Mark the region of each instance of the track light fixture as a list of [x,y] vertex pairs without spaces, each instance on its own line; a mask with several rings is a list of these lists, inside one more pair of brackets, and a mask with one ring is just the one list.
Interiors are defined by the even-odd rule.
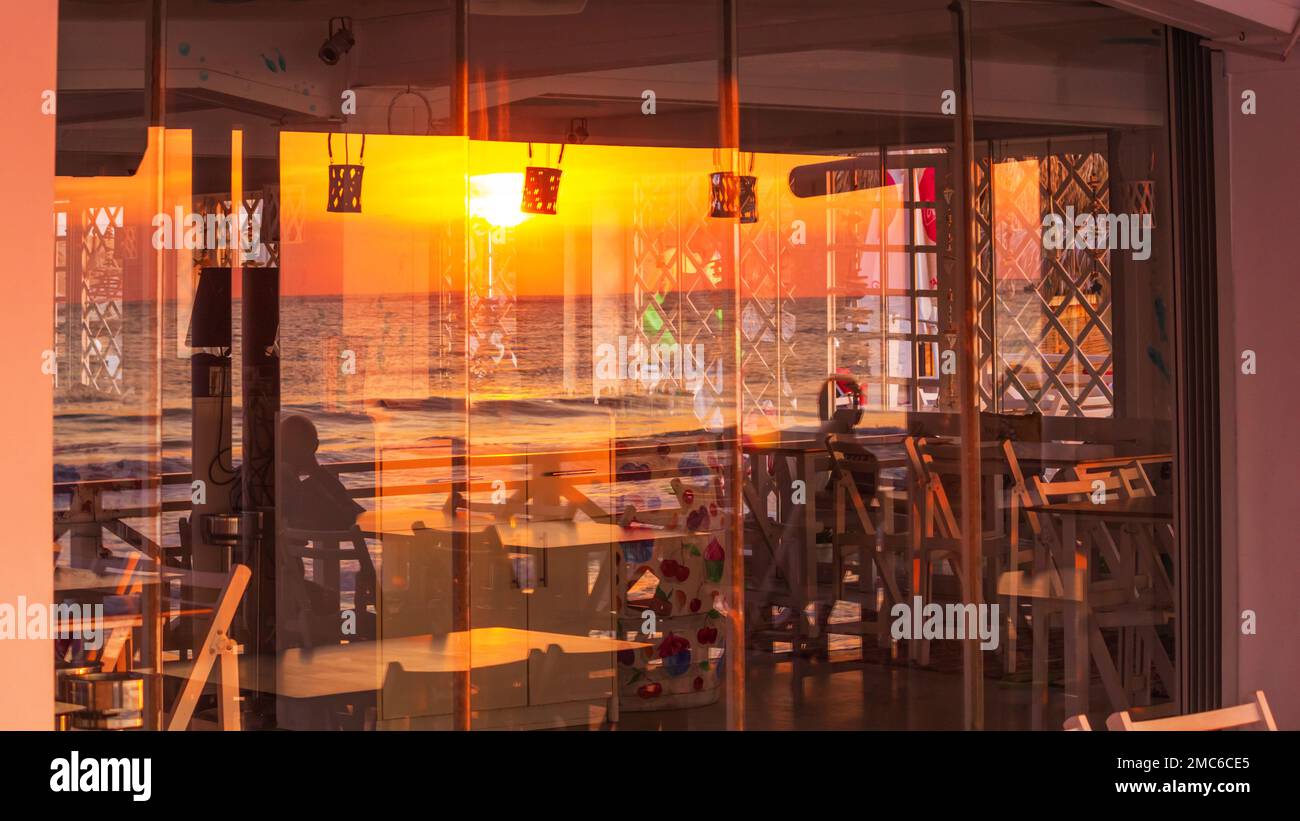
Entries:
[[328,65],[336,65],[339,61],[355,44],[355,37],[352,31],[352,21],[350,17],[334,17],[329,20],[328,27],[328,37],[320,48],[318,55],[321,61]]

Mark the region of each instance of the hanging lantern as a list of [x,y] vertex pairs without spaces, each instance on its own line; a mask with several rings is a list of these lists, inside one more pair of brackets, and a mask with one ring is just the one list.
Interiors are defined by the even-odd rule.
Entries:
[[520,210],[526,213],[550,215],[555,215],[561,174],[561,169],[542,166],[528,166],[525,170],[525,176]]
[[361,196],[364,167],[365,134],[361,138],[361,150],[358,164],[350,164],[348,152],[348,135],[344,133],[344,164],[335,164],[332,152],[332,133],[327,136],[327,150],[329,154],[329,177],[327,211],[335,213],[361,213]]
[[739,174],[729,171],[715,172],[710,175],[710,218],[738,219],[742,223],[754,223],[758,221],[756,179],[753,173],[753,157],[751,154],[749,174]]
[[[561,174],[561,169],[557,166],[562,163],[564,152],[564,144],[562,144],[556,167],[528,165],[525,169],[524,183],[520,208],[522,212],[532,214],[555,215]],[[528,145],[529,161],[533,156],[531,141]]]

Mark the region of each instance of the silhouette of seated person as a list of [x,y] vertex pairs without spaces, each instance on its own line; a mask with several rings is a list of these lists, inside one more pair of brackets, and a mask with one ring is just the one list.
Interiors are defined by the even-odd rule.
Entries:
[[[363,536],[356,524],[357,518],[365,509],[354,500],[336,474],[322,467],[318,461],[319,438],[315,425],[306,417],[295,415],[284,418],[280,427],[280,444],[283,497],[281,501],[289,534],[287,582],[297,589],[300,606],[306,606],[312,613],[311,621],[319,620],[324,638],[339,639],[339,591],[328,589],[319,583],[322,576],[321,563],[328,561],[356,560],[360,566],[355,579],[355,610],[358,638],[373,634],[374,615],[366,611],[366,605],[375,603],[375,570]],[[302,555],[316,554],[314,581],[307,581]],[[316,629],[311,628],[312,636],[302,637],[314,644],[319,640]],[[312,542],[314,550],[305,550],[307,541]],[[353,545],[350,551],[344,546],[349,542]]]
[[280,429],[282,462],[287,471],[285,510],[290,527],[301,529],[327,531],[345,531],[351,529],[364,508],[353,499],[336,474],[323,468],[317,460],[319,438],[314,424],[306,417],[295,415],[284,419]]
[[855,380],[847,376],[831,376],[824,381],[818,396],[819,416],[821,420],[821,433],[826,434],[847,434],[852,433],[863,417],[863,395],[861,387]]

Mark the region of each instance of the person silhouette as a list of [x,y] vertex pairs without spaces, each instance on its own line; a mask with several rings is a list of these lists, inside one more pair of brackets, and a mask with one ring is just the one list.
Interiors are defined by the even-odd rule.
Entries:
[[[279,431],[280,472],[282,493],[280,502],[290,536],[282,547],[288,551],[281,566],[286,593],[286,615],[298,619],[296,640],[308,646],[324,641],[339,641],[340,597],[350,585],[354,596],[355,632],[348,634],[356,638],[373,637],[376,617],[367,608],[377,600],[377,575],[363,534],[357,526],[357,518],[366,509],[355,501],[335,473],[322,466],[317,459],[320,442],[316,427],[307,417],[291,414],[282,419]],[[328,589],[321,583],[319,565],[314,564],[312,578],[308,580],[302,556],[315,554],[325,561],[337,561],[342,546],[350,543],[358,568],[350,583],[345,572],[338,581],[343,587]],[[315,545],[311,553],[299,554],[309,542]]]
[[316,457],[320,442],[316,427],[307,417],[292,414],[282,420],[280,431],[281,460],[285,475],[286,497],[283,502],[288,523],[291,527],[316,530],[346,531],[352,528],[364,508],[354,500],[336,474],[322,467]]
[[863,391],[855,379],[845,375],[832,375],[824,381],[819,391],[818,402],[822,433],[852,433],[863,417]]

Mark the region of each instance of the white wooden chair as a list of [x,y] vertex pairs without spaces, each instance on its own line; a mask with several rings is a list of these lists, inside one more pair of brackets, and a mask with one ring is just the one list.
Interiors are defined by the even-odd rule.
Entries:
[[1083,714],[1068,717],[1063,724],[1064,731],[1091,731],[1092,729],[1087,716]]
[[1127,710],[1109,715],[1106,723],[1109,730],[1116,731],[1207,731],[1233,729],[1250,729],[1276,731],[1277,727],[1262,691],[1256,691],[1252,701],[1241,705],[1203,712],[1144,721],[1134,721]]

